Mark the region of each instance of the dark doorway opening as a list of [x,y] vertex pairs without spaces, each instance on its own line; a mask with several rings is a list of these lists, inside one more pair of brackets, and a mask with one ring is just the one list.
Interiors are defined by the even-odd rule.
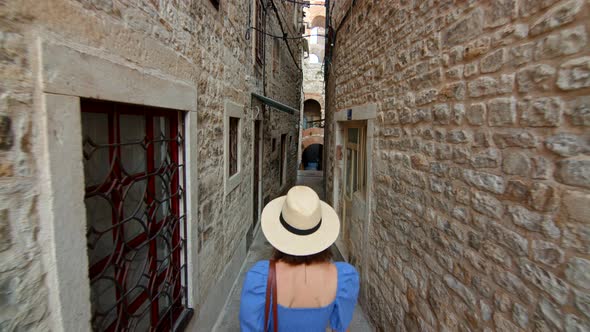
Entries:
[[305,148],[302,154],[302,161],[304,170],[322,170],[323,162],[322,158],[323,156],[323,144],[312,144]]

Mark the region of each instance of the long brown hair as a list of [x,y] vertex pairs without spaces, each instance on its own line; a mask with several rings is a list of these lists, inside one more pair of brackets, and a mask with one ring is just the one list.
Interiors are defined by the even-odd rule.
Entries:
[[333,259],[333,254],[330,247],[318,253],[310,255],[304,256],[296,256],[287,254],[275,249],[274,250],[272,258],[277,261],[279,260],[286,263],[290,265],[299,265],[303,264],[308,265],[316,263],[329,262]]

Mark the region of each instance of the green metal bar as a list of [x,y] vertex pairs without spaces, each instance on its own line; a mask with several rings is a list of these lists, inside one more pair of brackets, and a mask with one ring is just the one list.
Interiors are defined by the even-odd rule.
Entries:
[[294,114],[300,111],[296,109],[264,96],[260,95],[256,93],[252,92],[251,95],[264,103],[268,105],[276,108],[282,111],[290,114]]

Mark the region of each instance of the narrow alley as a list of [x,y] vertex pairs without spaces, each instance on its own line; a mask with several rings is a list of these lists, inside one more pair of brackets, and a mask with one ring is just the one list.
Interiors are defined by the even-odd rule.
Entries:
[[[590,0],[1,0],[0,9],[0,331],[240,331],[238,313],[242,304],[257,314],[262,302],[239,301],[245,274],[256,261],[270,259],[270,245],[299,243],[279,259],[280,276],[299,276],[291,294],[315,297],[297,308],[321,312],[316,325],[339,325],[337,331],[499,331],[590,331]],[[273,227],[286,236],[275,242],[268,236],[265,207],[274,207]],[[339,302],[339,284],[333,280],[347,270],[346,301]],[[296,185],[310,186],[323,202],[306,187],[291,201],[283,197]],[[279,329],[311,323],[296,316]],[[273,281],[273,265],[262,261],[266,280]],[[321,254],[308,284],[307,263]]]

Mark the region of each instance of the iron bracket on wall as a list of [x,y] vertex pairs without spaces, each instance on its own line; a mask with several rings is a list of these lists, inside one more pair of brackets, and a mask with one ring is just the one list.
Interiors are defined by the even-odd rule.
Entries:
[[251,95],[256,98],[263,102],[265,104],[287,113],[292,114],[299,112],[300,111],[296,109],[284,104],[272,99],[262,95],[252,92]]

